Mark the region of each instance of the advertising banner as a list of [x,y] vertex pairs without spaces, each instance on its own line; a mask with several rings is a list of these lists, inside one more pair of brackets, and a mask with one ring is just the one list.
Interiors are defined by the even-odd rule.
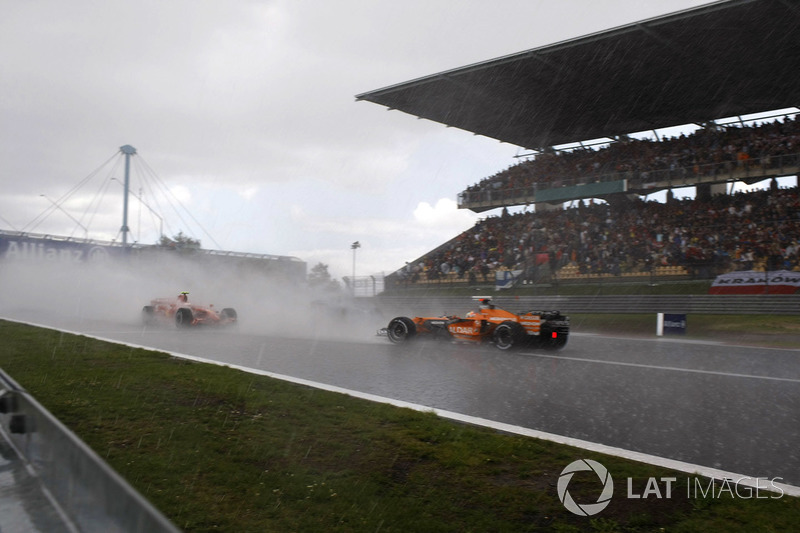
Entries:
[[657,335],[659,336],[673,334],[685,335],[687,331],[687,315],[684,313],[657,313]]
[[33,238],[21,236],[14,236],[0,235],[0,259],[8,261],[27,261],[57,263],[66,263],[103,262],[114,256],[121,254],[125,251],[120,247],[104,246],[96,243],[59,240],[52,240],[44,238]]
[[740,271],[727,273],[717,276],[710,289],[708,294],[795,294],[800,288],[800,272],[780,270],[766,272],[762,271]]

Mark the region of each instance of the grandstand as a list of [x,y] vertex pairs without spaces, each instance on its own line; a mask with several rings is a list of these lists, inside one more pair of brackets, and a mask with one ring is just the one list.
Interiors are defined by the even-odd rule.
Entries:
[[[725,270],[752,268],[797,268],[800,233],[796,176],[800,170],[800,129],[797,118],[800,89],[795,80],[800,62],[800,6],[778,0],[726,0],[432,75],[363,94],[357,98],[519,146],[528,158],[468,187],[458,196],[459,207],[481,212],[502,208],[501,216],[493,216],[387,277],[387,287],[423,283],[477,283],[494,280],[498,272],[513,272],[512,279],[526,281],[648,276],[706,278]],[[730,195],[736,181],[751,184],[771,179],[767,192]],[[674,199],[673,189],[695,187],[695,200]],[[666,203],[648,202],[644,196],[666,190]],[[794,187],[780,189],[778,178],[793,177]],[[682,129],[677,137],[662,136],[664,130]],[[535,205],[513,215],[507,209]]]

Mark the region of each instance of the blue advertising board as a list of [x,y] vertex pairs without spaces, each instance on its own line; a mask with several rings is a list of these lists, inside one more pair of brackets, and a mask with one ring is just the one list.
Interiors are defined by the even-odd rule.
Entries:
[[686,334],[687,328],[687,315],[684,313],[659,313],[659,326],[658,328],[659,334],[679,334],[681,335]]

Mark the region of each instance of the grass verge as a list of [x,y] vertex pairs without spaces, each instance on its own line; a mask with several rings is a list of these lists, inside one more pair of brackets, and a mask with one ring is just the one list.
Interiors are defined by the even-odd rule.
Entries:
[[[672,498],[627,499],[627,477],[640,495],[651,478],[688,478],[685,474],[526,437],[514,436],[443,420],[431,414],[388,406],[218,366],[188,362],[159,353],[23,325],[0,321],[0,366],[90,446],[179,527],[190,532],[219,531],[370,531],[393,532],[538,531],[790,531],[800,522],[800,499],[763,493],[760,498],[743,498],[726,493],[697,498],[676,490]],[[593,518],[569,513],[559,501],[556,485],[564,466],[583,457],[601,462],[616,480],[614,496],[607,508]],[[593,504],[600,492],[599,480],[578,472],[568,486],[576,502]]]
[[[792,315],[715,315],[691,314],[687,317],[687,329],[686,338],[704,340],[716,340],[735,344],[754,345],[783,348],[800,348],[800,316]],[[571,324],[574,331],[615,335],[656,336],[656,314],[574,314],[570,313]]]

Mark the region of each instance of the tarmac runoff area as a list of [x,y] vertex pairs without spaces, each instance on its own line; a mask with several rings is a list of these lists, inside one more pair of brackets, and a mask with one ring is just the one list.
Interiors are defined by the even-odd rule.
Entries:
[[[517,376],[521,370],[515,362],[524,361],[535,363],[537,368],[527,370],[527,385],[536,393],[541,378],[556,378],[563,370],[574,376],[592,375],[591,383],[603,382],[605,375],[615,376],[615,388],[625,391],[619,381],[634,385],[634,397],[625,394],[629,408],[636,408],[636,392],[641,393],[641,373],[654,374],[661,390],[688,376],[701,381],[688,384],[691,389],[701,388],[721,403],[711,405],[735,421],[732,434],[741,433],[741,419],[760,421],[783,432],[799,425],[764,421],[763,412],[737,413],[724,405],[731,397],[714,393],[721,380],[723,390],[740,392],[747,404],[750,398],[760,398],[760,402],[797,398],[800,394],[781,393],[763,394],[777,387],[800,391],[800,351],[732,346],[727,343],[664,338],[640,339],[574,334],[563,352],[537,352],[499,353],[490,348],[458,347],[427,342],[411,353],[397,354],[397,347],[375,340],[360,344],[368,357],[380,357],[389,350],[389,366],[398,371],[399,378],[385,383],[406,383],[407,365],[421,364],[424,375],[431,369],[427,356],[433,354],[436,361],[456,360],[461,371],[443,388],[472,389],[477,384],[458,382],[464,368],[499,377],[504,360]],[[396,398],[399,394],[385,395],[301,376],[299,372],[278,372],[258,367],[282,367],[281,361],[293,360],[304,368],[317,368],[319,360],[343,362],[329,350],[351,352],[354,346],[352,342],[338,341],[309,349],[308,343],[318,344],[319,340],[285,339],[269,342],[297,353],[287,353],[275,358],[264,350],[264,337],[243,334],[209,335],[207,331],[197,335],[197,343],[185,335],[175,336],[176,331],[143,332],[140,327],[110,329],[107,325],[96,328],[83,324],[80,329],[52,328],[134,347],[164,351],[175,357],[218,365],[381,403],[434,413],[443,418],[518,435],[532,437],[718,480],[736,480],[739,485],[762,491],[775,491],[800,498],[800,466],[784,462],[792,455],[785,453],[784,446],[798,440],[794,435],[776,434],[766,435],[757,427],[752,435],[753,446],[769,453],[770,446],[764,446],[764,436],[771,440],[778,464],[764,472],[757,465],[747,469],[747,474],[699,462],[685,461],[589,439],[572,437],[505,421],[499,416],[484,417],[479,413],[465,414],[475,402],[463,402],[465,409],[455,410]],[[782,417],[795,418],[800,411],[795,404],[781,408]],[[213,353],[238,352],[239,356],[226,358],[199,353],[198,345]],[[313,364],[296,357],[298,353],[325,354]],[[701,419],[682,423],[689,428],[715,423],[700,414]],[[666,409],[672,419],[683,407],[673,401]],[[538,405],[561,403],[551,399],[552,392],[538,390],[546,399]],[[568,423],[564,433],[592,433]],[[501,381],[505,397],[512,396],[517,388]],[[626,424],[607,411],[613,421],[602,420],[600,425],[613,428],[615,421]],[[701,444],[709,438],[724,442],[726,435],[713,434],[700,438]],[[484,408],[483,412],[499,412],[510,404],[506,402],[494,408]],[[560,412],[554,417],[563,421],[571,418],[569,412]],[[362,375],[355,378],[355,383],[376,383]],[[669,433],[670,420],[664,420],[665,426],[657,434]],[[661,357],[663,364],[647,362],[666,353],[671,357]],[[687,400],[679,390],[667,397]],[[217,348],[207,346],[212,338],[221,339]],[[448,393],[440,391],[431,398],[447,399]],[[569,396],[570,388],[559,383],[557,388]],[[634,427],[646,414],[634,413]],[[178,351],[167,347],[175,344],[191,349]],[[603,434],[626,434],[623,427]],[[770,363],[765,370],[757,363],[764,358]],[[405,397],[422,398],[417,391],[411,391]],[[244,338],[231,347],[231,336]],[[722,446],[734,453],[740,446]],[[53,328],[45,324],[24,322],[34,326]],[[619,350],[633,343],[640,348]],[[720,428],[726,425],[725,420],[715,422]],[[545,416],[543,426],[553,426]],[[349,371],[340,369],[338,374],[351,375]],[[649,402],[639,397],[638,405]],[[391,371],[380,365],[377,371]],[[486,394],[489,404],[494,393]],[[783,366],[786,361],[792,368],[786,370]],[[605,344],[605,349],[597,350],[599,344]],[[596,413],[587,417],[596,420]],[[363,366],[351,359],[350,363]]]

